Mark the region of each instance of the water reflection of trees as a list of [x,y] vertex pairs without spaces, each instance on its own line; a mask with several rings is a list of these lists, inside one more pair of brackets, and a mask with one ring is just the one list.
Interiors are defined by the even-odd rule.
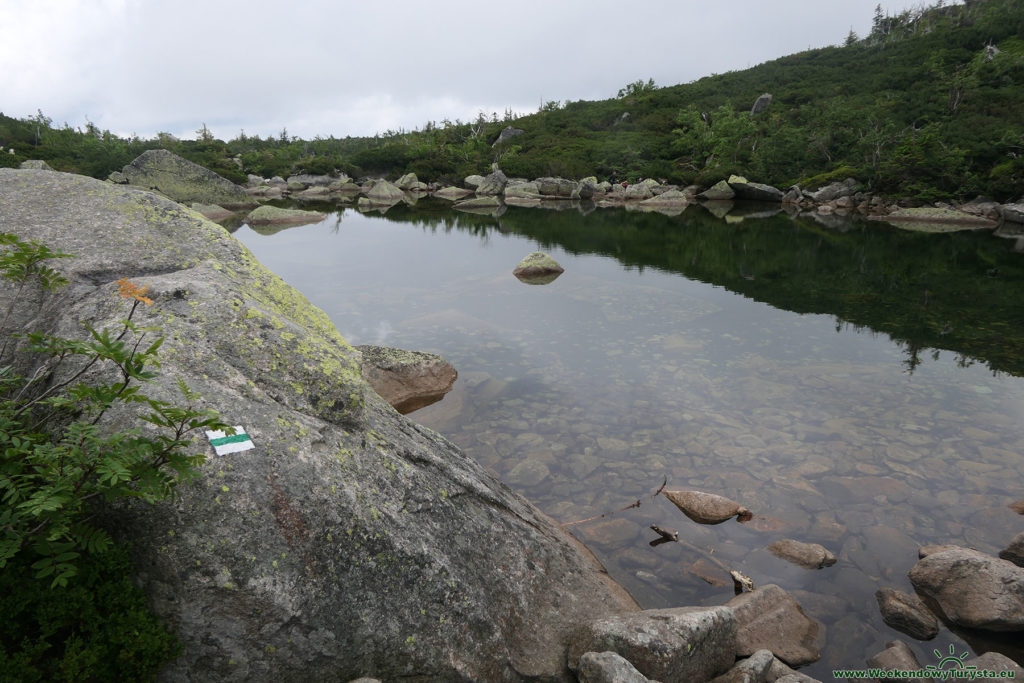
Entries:
[[572,254],[592,253],[613,257],[628,268],[654,268],[712,284],[787,311],[835,315],[837,321],[887,334],[905,350],[905,369],[912,373],[929,355],[946,349],[956,354],[957,364],[964,367],[980,360],[993,370],[1024,376],[1024,276],[1024,263],[1009,242],[978,231],[935,234],[907,232],[882,224],[851,220],[827,227],[813,220],[778,215],[727,223],[696,206],[675,217],[619,210],[603,210],[584,215],[575,211],[549,211],[511,207],[501,218],[451,212],[448,203],[421,202],[417,207],[390,210],[385,220],[409,221],[429,230],[458,230],[486,239],[494,230],[527,236],[546,249],[556,246]]

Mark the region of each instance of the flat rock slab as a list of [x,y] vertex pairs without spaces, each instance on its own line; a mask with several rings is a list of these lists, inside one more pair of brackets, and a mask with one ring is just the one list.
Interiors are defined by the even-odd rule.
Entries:
[[924,207],[920,208],[902,208],[885,216],[869,216],[869,220],[877,220],[889,222],[903,229],[925,232],[948,232],[962,230],[993,228],[999,224],[995,221],[957,210],[949,209]]
[[312,211],[296,209],[287,209],[266,205],[255,209],[247,215],[246,220],[250,225],[282,224],[304,224],[320,222],[327,216],[323,213]]
[[628,661],[644,676],[666,683],[686,683],[709,680],[729,669],[735,659],[736,621],[732,611],[725,606],[712,607],[687,607],[670,609],[650,610],[596,620],[580,628],[570,639],[568,654],[569,667],[577,672],[582,655],[587,652],[614,652]]
[[1010,562],[967,548],[953,548],[930,554],[920,560],[909,572],[910,579],[917,591],[935,601],[949,620],[957,625],[993,631],[1024,631],[1024,569]]
[[807,616],[793,598],[777,585],[769,584],[750,592],[746,592],[725,603],[735,613],[737,625],[737,656],[749,656],[761,649],[769,649],[777,657],[791,666],[801,666],[818,660],[820,656],[820,647],[824,639],[825,627]]

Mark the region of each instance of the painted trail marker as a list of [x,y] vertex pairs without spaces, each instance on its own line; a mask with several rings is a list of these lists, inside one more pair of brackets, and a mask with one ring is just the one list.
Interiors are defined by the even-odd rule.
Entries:
[[206,434],[217,456],[248,450],[254,448],[254,444],[244,428],[236,425],[234,428],[236,433],[233,435],[226,435],[224,431],[218,430],[207,430]]

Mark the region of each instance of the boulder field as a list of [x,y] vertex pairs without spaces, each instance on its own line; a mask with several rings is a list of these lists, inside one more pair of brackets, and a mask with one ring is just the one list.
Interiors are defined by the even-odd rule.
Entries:
[[[144,190],[51,171],[0,169],[0,229],[75,255],[54,264],[71,282],[64,290],[35,301],[18,316],[29,328],[81,339],[85,320],[97,328],[115,327],[128,311],[114,281],[124,277],[148,287],[155,305],[137,310],[136,323],[158,326],[164,338],[159,377],[146,388],[156,398],[181,401],[175,385],[179,378],[201,395],[200,406],[217,409],[227,424],[241,425],[256,444],[252,450],[216,457],[204,436],[198,434],[192,448],[208,455],[198,478],[181,486],[175,501],[120,506],[103,512],[105,523],[119,538],[132,542],[136,575],[154,610],[172,625],[184,643],[184,652],[160,674],[163,681],[347,680],[367,675],[387,680],[570,680],[565,653],[571,631],[585,621],[637,610],[637,605],[566,532],[443,437],[399,415],[361,379],[361,355],[342,338],[326,315],[269,271],[223,229],[191,210]],[[126,414],[111,414],[107,423],[116,429],[135,424]],[[6,307],[14,288],[1,286],[0,305]]]

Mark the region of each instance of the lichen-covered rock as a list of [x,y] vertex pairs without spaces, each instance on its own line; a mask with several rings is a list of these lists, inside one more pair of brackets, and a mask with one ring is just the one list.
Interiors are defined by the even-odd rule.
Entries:
[[[135,504],[110,510],[103,519],[119,537],[132,541],[137,581],[158,614],[177,631],[185,650],[161,675],[161,681],[282,681],[349,680],[363,675],[385,680],[566,680],[565,643],[576,624],[637,607],[562,529],[442,437],[398,415],[360,377],[359,357],[325,315],[269,271],[226,231],[176,203],[148,192],[70,174],[0,169],[0,228],[78,256],[55,264],[72,283],[43,308],[33,307],[34,329],[79,338],[83,319],[100,328],[117,325],[126,312],[114,281],[125,276],[147,286],[155,305],[137,310],[138,324],[159,326],[166,340],[161,350],[161,374],[146,388],[156,399],[181,400],[174,383],[180,378],[203,396],[199,406],[218,409],[227,423],[243,425],[256,448],[217,458],[203,439],[193,449],[209,454],[198,479],[179,488],[180,498],[155,505]],[[7,306],[12,288],[0,286],[0,306]],[[123,425],[124,415],[108,414],[111,426]]]
[[918,592],[936,601],[946,617],[955,624],[966,627],[994,631],[1024,631],[1024,569],[1010,562],[967,548],[954,548],[926,555],[909,571],[909,578]]
[[459,200],[474,194],[472,190],[451,186],[449,186],[434,192],[434,196],[451,201]]
[[231,209],[251,208],[256,204],[244,189],[210,170],[185,159],[167,150],[157,149],[144,152],[121,170],[129,184],[147,190],[155,190],[175,201],[187,204],[194,202],[219,205]]
[[549,282],[565,271],[554,259],[544,252],[533,252],[521,260],[513,271],[514,275],[522,281],[531,282],[546,278],[545,282]]
[[252,210],[245,219],[250,225],[273,224],[303,224],[320,222],[326,218],[325,214],[319,212],[296,209],[287,209],[265,205]]
[[45,160],[25,160],[19,164],[19,169],[28,169],[54,171]]
[[735,198],[744,200],[755,201],[781,202],[783,198],[784,194],[781,190],[767,184],[752,182],[740,176],[731,176],[727,182],[730,187],[735,193]]
[[735,192],[727,181],[723,180],[717,183],[710,188],[698,194],[697,198],[704,200],[716,201],[719,200],[729,200],[735,198]]
[[394,184],[400,189],[410,191],[423,191],[427,189],[426,183],[421,183],[415,173],[407,173],[396,180]]
[[578,670],[581,657],[586,652],[614,652],[628,661],[645,677],[666,683],[685,683],[708,680],[728,669],[735,659],[736,622],[732,612],[725,606],[649,610],[596,620],[583,626],[572,636],[568,651],[568,662],[571,669]]
[[436,354],[372,345],[361,345],[356,347],[362,355],[362,375],[373,389],[399,412],[406,414],[440,400],[452,387],[458,374],[454,367],[441,356]]
[[533,181],[536,185],[540,194],[548,198],[555,198],[570,199],[578,190],[578,183],[572,180],[558,177],[542,177]]
[[488,174],[476,188],[476,194],[481,197],[502,195],[507,183],[507,178],[503,172],[499,169],[495,169],[492,173]]
[[405,198],[403,191],[393,184],[383,179],[378,179],[369,190],[365,198],[370,205],[378,207],[383,206],[389,207],[401,201]]

